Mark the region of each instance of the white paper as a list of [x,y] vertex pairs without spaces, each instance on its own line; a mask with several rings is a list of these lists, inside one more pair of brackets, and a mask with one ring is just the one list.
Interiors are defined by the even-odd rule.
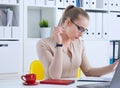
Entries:
[[8,8],[7,11],[7,26],[12,26],[13,13],[12,9],[11,11],[10,8]]
[[20,32],[21,32],[19,28],[20,27],[12,27],[12,38],[16,38],[14,39],[19,38],[20,38]]
[[7,38],[11,38],[11,27],[4,27],[4,34],[5,32],[4,37]]
[[0,38],[3,38],[4,36],[4,34],[3,27],[0,27]]
[[111,81],[113,79],[110,77],[83,77],[79,80],[86,80],[87,82],[87,80],[100,81]]

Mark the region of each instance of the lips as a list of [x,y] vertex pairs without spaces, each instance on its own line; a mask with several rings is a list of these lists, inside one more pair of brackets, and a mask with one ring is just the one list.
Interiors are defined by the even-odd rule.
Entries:
[[79,37],[75,37],[75,39],[79,39]]

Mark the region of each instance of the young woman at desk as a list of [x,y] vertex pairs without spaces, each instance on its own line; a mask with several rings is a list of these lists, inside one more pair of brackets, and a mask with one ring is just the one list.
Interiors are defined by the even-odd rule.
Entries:
[[87,13],[83,9],[75,7],[72,5],[71,5],[67,7],[64,12],[58,26],[54,28],[53,36],[40,40],[37,45],[37,50],[39,58],[43,65],[45,69],[45,78],[57,79],[62,78],[75,78],[79,66],[83,72],[86,76],[101,76],[105,74],[109,73],[115,70],[117,63],[116,61],[114,64],[99,68],[95,68],[91,67],[87,59],[83,43],[79,38],[80,37],[84,34],[83,33],[87,31],[87,29],[89,21],[89,17]]

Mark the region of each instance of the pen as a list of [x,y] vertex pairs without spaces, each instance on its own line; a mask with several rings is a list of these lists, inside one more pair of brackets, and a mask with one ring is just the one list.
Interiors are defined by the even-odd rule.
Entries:
[[109,82],[111,81],[103,80],[88,80],[80,79],[82,80],[78,80],[76,81],[85,82]]

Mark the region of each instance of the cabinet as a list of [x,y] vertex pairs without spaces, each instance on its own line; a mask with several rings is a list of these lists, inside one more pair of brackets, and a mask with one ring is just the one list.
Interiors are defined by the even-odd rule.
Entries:
[[[84,34],[83,39],[84,40],[89,44],[93,44],[94,47],[94,43],[99,41],[102,43],[99,43],[105,45],[105,51],[109,50],[108,48],[109,44],[109,40],[118,38],[113,32],[111,33],[110,34],[111,30],[110,25],[112,22],[110,21],[111,11],[115,11],[119,12],[118,8],[120,8],[120,6],[113,6],[114,9],[113,10],[110,6],[112,2],[112,0],[40,0],[42,1],[36,0],[25,0],[24,3],[24,72],[28,72],[31,61],[35,59],[38,59],[36,49],[36,45],[37,41],[41,39],[40,34],[40,29],[38,24],[41,18],[42,19],[46,19],[49,21],[50,25],[52,28],[57,25],[59,21],[66,6],[67,6],[70,4],[76,5],[81,8],[85,9],[88,13],[90,17],[90,26],[89,24],[88,30],[89,30],[87,34]],[[107,52],[102,58],[109,58],[109,56]],[[101,54],[93,56],[96,58],[99,58],[97,57],[102,55]],[[117,1],[113,2],[116,3],[119,5],[120,1],[115,0]],[[108,59],[106,59],[105,63],[109,63]],[[111,36],[115,36],[113,37],[111,39]],[[90,51],[88,50],[87,52],[89,53]],[[51,29],[51,33],[52,35],[52,31]],[[100,48],[96,48],[94,49],[98,49]],[[95,42],[92,42],[93,40]],[[105,43],[105,44],[103,43],[104,41]],[[90,56],[91,58],[93,57],[91,56]],[[91,42],[89,42],[90,40]],[[96,45],[95,47],[97,47]],[[102,47],[101,45],[100,47]],[[87,45],[86,46],[87,48]]]
[[0,63],[0,74],[14,73],[15,74],[19,72],[19,68],[18,70],[19,67],[18,62],[20,62],[21,57],[20,59],[20,43],[17,41],[0,41],[0,55],[1,53],[0,58],[1,56]]
[[[119,17],[120,9],[119,11],[120,5],[120,1],[118,0],[91,0],[89,3],[89,0],[84,0],[83,3],[82,5],[81,3],[82,8],[86,10],[88,13],[90,17],[90,24],[88,28],[88,33],[84,35],[84,38],[82,39],[87,40],[109,40],[107,41],[112,40],[118,40],[120,39],[118,33],[119,33],[119,30],[118,30],[119,28],[118,23],[119,25]],[[93,4],[94,6],[91,5],[91,2],[93,2],[96,4]],[[117,30],[115,31],[114,31],[112,30]],[[83,0],[79,0],[81,1]],[[98,26],[97,24],[98,22]],[[117,31],[118,31],[117,33],[116,31]],[[113,28],[114,27],[116,28]]]
[[22,64],[23,58],[23,52],[22,54],[23,48],[23,33],[22,35],[23,29],[23,17],[22,19],[23,15],[23,11],[22,13],[23,5],[23,1],[21,0],[0,0],[0,55],[1,53],[0,58],[0,78],[4,77],[4,78],[13,76],[15,77],[20,76],[21,72],[22,74],[22,70],[23,62]]
[[8,1],[4,2],[1,2],[0,5],[0,15],[1,13],[0,18],[0,28],[2,36],[0,36],[0,39],[18,39],[19,41],[21,34],[21,29],[20,31],[21,24],[21,19],[20,18],[21,14],[21,10],[20,12],[21,8],[19,0],[18,3],[16,0],[16,4],[14,1],[14,3],[9,1],[7,2]]

